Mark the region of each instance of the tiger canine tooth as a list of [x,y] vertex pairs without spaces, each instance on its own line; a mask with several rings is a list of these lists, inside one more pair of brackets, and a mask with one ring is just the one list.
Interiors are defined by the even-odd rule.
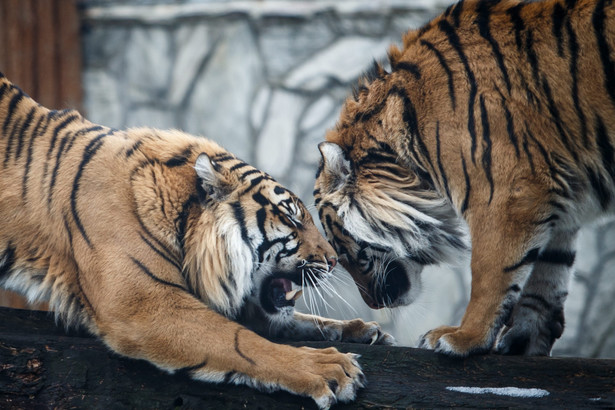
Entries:
[[301,295],[303,291],[302,289],[297,289],[289,291],[285,295],[285,299],[288,301],[292,299],[293,300],[297,300]]

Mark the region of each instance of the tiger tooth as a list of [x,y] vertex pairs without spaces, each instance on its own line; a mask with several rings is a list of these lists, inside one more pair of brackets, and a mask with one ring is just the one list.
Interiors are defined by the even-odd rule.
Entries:
[[290,291],[285,294],[285,299],[288,301],[293,300],[297,300],[301,295],[303,291],[302,289],[296,289]]
[[303,291],[303,289],[298,289],[298,290],[295,295],[293,300],[295,300],[295,301],[302,295]]

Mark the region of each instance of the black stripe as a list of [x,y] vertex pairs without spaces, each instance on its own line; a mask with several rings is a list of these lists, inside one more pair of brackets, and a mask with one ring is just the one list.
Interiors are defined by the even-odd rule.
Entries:
[[504,110],[507,127],[507,131],[509,139],[515,150],[516,156],[518,160],[520,157],[520,151],[517,136],[515,132],[513,119],[511,114],[504,100],[502,100],[502,105]]
[[356,166],[360,167],[367,164],[377,164],[378,166],[395,162],[397,157],[385,153],[381,153],[380,151],[373,149],[369,149],[366,155],[358,161],[356,162]]
[[238,355],[248,362],[253,365],[257,365],[256,364],[252,359],[248,357],[240,350],[239,345],[239,332],[244,329],[241,328],[237,329],[237,330],[235,334],[234,347]]
[[[529,130],[526,135],[537,147],[543,159],[544,163],[548,165],[551,176],[553,182],[558,183],[559,178],[557,177],[562,174],[557,167],[556,167],[551,159],[551,157],[544,146],[536,139]],[[560,188],[558,191],[559,194],[563,196],[570,197],[570,189],[562,185],[562,183],[559,183]],[[568,168],[563,164],[558,164],[566,168]],[[533,164],[531,164],[532,168],[533,170]]]
[[[526,155],[528,159],[528,163],[529,163],[532,174],[535,174],[535,170],[533,160],[533,156],[531,152],[530,152],[528,140],[528,133],[524,133],[523,144],[523,148]],[[527,129],[527,125],[526,123],[526,127]]]
[[[528,299],[531,301],[536,302],[543,307],[543,309],[547,310],[551,310],[552,306],[543,296],[536,294],[530,294],[526,293],[522,295],[522,301],[525,307],[525,304],[530,304],[528,300]],[[540,311],[539,307],[536,311]],[[535,305],[534,303],[535,307],[538,307]]]
[[425,40],[421,40],[421,44],[425,46],[436,55],[436,57],[444,70],[447,76],[449,97],[451,101],[453,112],[456,107],[456,103],[455,90],[453,76],[452,72],[449,67],[441,52],[431,43]]
[[521,34],[525,29],[525,25],[524,20],[520,17],[520,13],[522,9],[525,5],[525,3],[521,3],[514,6],[507,10],[507,14],[508,14],[513,24],[513,28],[515,35],[515,40],[518,51],[523,51],[523,44]]
[[578,93],[578,69],[577,64],[579,49],[577,38],[571,23],[568,21],[566,26],[567,30],[570,59],[569,69],[572,81],[571,99],[572,99],[579,121],[581,128],[581,136],[583,139],[585,148],[589,146],[589,141],[585,116],[580,105],[580,101]]
[[355,115],[354,122],[362,122],[370,120],[371,118],[382,111],[386,105],[387,99],[385,98],[378,104],[367,112],[359,112]]
[[504,272],[510,272],[516,270],[522,266],[527,264],[534,263],[537,259],[539,254],[539,250],[538,248],[534,248],[527,252],[527,254],[520,261],[513,265],[504,268]]
[[554,101],[552,95],[551,90],[546,77],[543,77],[542,81],[545,94],[548,104],[549,111],[551,115],[553,121],[557,129],[559,135],[562,142],[566,148],[571,154],[576,162],[578,162],[578,156],[576,147],[571,146],[567,133],[564,128],[557,106]]
[[48,115],[50,119],[54,120],[55,119],[60,118],[69,113],[73,111],[74,110],[68,109],[65,109],[61,110],[57,110],[49,111]]
[[235,219],[240,227],[242,239],[249,247],[250,243],[245,219],[245,214],[244,210],[238,201],[231,203],[231,207],[233,211]]
[[490,129],[488,117],[486,109],[484,103],[484,99],[482,95],[480,97],[480,102],[481,120],[483,131],[482,138],[483,136],[483,148],[482,163],[485,174],[490,186],[490,195],[488,203],[490,204],[493,198],[494,190],[494,183],[491,170],[491,160],[492,162],[491,153],[492,145],[490,137]]
[[557,49],[559,57],[564,57],[563,50],[563,39],[562,32],[564,21],[566,17],[566,11],[560,3],[555,3],[551,17],[552,25],[552,33],[557,43]]
[[256,169],[251,169],[242,174],[240,177],[241,180],[245,180],[247,176],[255,174],[259,174],[262,172]]
[[460,23],[460,17],[463,7],[464,0],[460,0],[452,9],[450,13],[451,17],[453,18],[453,22],[455,26],[455,27],[459,27]]
[[0,280],[7,276],[11,271],[15,262],[15,247],[10,241],[0,258],[1,263],[0,266]]
[[237,159],[233,156],[227,153],[219,153],[212,157],[213,160],[216,161],[220,162],[224,162]]
[[141,140],[139,140],[133,144],[126,152],[126,157],[129,158],[137,151],[142,144],[144,142]]
[[452,200],[449,189],[447,176],[443,166],[441,154],[440,142],[439,121],[437,121],[436,126],[436,131],[435,135],[436,141],[436,153],[438,168],[440,172],[447,197]]
[[418,80],[421,78],[421,72],[419,68],[416,64],[409,62],[401,61],[403,62],[399,62],[394,65],[393,70],[400,70],[409,72],[411,74]]
[[9,131],[8,140],[5,150],[5,154],[3,164],[4,167],[8,166],[7,165],[11,155],[12,149],[16,135],[15,129],[19,128],[22,121],[21,119],[17,119],[13,124],[13,128]]
[[465,159],[462,152],[461,154],[462,168],[464,176],[466,188],[465,196],[462,202],[461,208],[460,210],[463,216],[467,210],[469,205],[469,199],[471,188],[470,179],[467,171]]
[[548,224],[555,221],[559,219],[559,216],[554,214],[548,217],[541,220],[535,222],[537,225]]
[[72,188],[70,202],[71,200],[71,211],[76,224],[82,236],[91,249],[93,246],[87,234],[83,225],[77,209],[77,198],[80,185],[80,181],[85,168],[90,161],[103,144],[104,143],[103,138],[109,134],[105,133],[97,136],[91,140],[85,148],[82,159],[74,179]]
[[[176,231],[178,240],[183,248],[185,244],[185,236],[187,227],[188,217],[191,209],[193,205],[198,204],[199,200],[198,194],[192,194],[182,205],[181,210],[175,220]],[[197,191],[204,192],[201,186],[197,181]]]
[[566,213],[568,210],[566,207],[554,200],[550,200],[548,203],[548,204],[557,209],[562,213]]
[[508,288],[507,292],[513,292],[517,293],[521,291],[521,289],[519,285],[518,284],[514,284]]
[[48,207],[51,207],[52,198],[55,185],[60,164],[60,160],[65,146],[68,140],[69,134],[61,140],[59,148],[56,157],[56,161],[52,173],[48,194]]
[[176,167],[181,166],[187,163],[188,159],[187,157],[181,156],[175,156],[177,157],[173,157],[165,162],[164,163],[165,166],[170,167]]
[[168,160],[163,164],[167,166],[168,167],[176,167],[181,166],[187,163],[189,158],[187,158],[191,155],[192,151],[191,147],[189,147],[185,149],[179,154],[174,156]]
[[491,47],[499,68],[502,73],[508,92],[510,93],[511,85],[509,77],[499,45],[492,35],[489,24],[490,24],[489,18],[490,16],[492,7],[498,4],[500,0],[481,0],[477,6],[477,10],[478,15],[475,21],[479,28],[479,34],[486,40],[487,40]]
[[87,134],[99,131],[101,131],[105,130],[105,127],[99,126],[92,126],[87,128],[83,128],[78,131],[74,133],[64,151],[66,153],[71,150],[72,147],[77,138],[81,137]]
[[77,119],[80,117],[76,114],[72,114],[65,119],[59,124],[54,128],[49,148],[47,154],[47,160],[50,160],[51,154],[55,147],[58,136],[60,132]]
[[173,373],[179,377],[191,377],[191,373],[197,370],[206,366],[208,361],[206,360],[205,360],[200,363],[196,365],[184,367],[178,369]]
[[240,192],[239,196],[243,196],[245,194],[249,192],[253,189],[263,181],[268,180],[273,180],[270,176],[266,175],[262,175],[257,177],[250,180],[249,183],[250,185],[241,192]]
[[3,132],[4,136],[6,136],[8,128],[13,116],[15,110],[20,101],[24,98],[24,94],[20,88],[14,86],[10,86],[11,90],[15,90],[15,93],[11,99],[9,103],[5,119],[3,126]]
[[0,85],[0,103],[2,102],[8,89],[9,89],[9,84],[5,83],[1,84],[3,85]]
[[29,176],[30,168],[33,156],[34,143],[36,138],[40,135],[40,128],[43,122],[44,121],[49,122],[49,118],[46,116],[40,116],[35,126],[30,139],[27,150],[25,167],[22,182],[22,199],[26,200],[27,194],[27,185]]
[[142,231],[147,235],[148,235],[151,240],[157,244],[160,250],[166,252],[166,258],[174,260],[176,265],[180,265],[179,259],[176,259],[174,253],[167,249],[165,244],[150,232],[139,215],[138,213],[134,213],[136,218]]
[[592,16],[592,22],[599,52],[603,70],[605,88],[606,88],[612,102],[615,104],[615,64],[611,58],[611,52],[608,43],[605,31],[605,23],[606,17],[604,9],[606,2],[605,0],[599,0]]
[[17,149],[15,155],[15,159],[17,160],[21,157],[21,153],[23,148],[24,138],[31,125],[34,118],[34,115],[37,110],[36,107],[32,107],[27,116],[25,121],[21,127],[19,132],[18,139],[18,144]]
[[578,0],[565,0],[566,7],[568,11],[572,10],[575,7]]
[[597,198],[598,199],[603,210],[606,210],[612,199],[612,192],[607,187],[605,182],[599,172],[590,166],[586,166],[585,171],[591,185]]
[[184,291],[186,291],[186,289],[182,286],[175,283],[164,280],[156,276],[141,262],[135,258],[131,256],[130,257],[130,258],[133,262],[136,265],[145,273],[151,278],[157,282],[164,285],[174,287]]
[[[166,255],[152,243],[142,234],[140,232],[140,236],[143,241],[157,254],[170,264],[174,266],[178,271],[182,271],[182,268],[180,264],[172,259]],[[167,249],[165,249],[166,252],[169,253],[171,252]]]
[[530,29],[526,29],[526,38],[525,51],[532,70],[533,77],[536,88],[539,88],[540,84],[540,74],[539,67],[538,58],[533,48],[533,33]]
[[229,169],[231,171],[235,171],[242,168],[249,166],[250,165],[242,161],[237,164],[236,164]]
[[575,256],[575,251],[558,250],[552,249],[554,250],[546,250],[540,253],[538,257],[538,261],[543,263],[565,265],[570,267],[574,264]]
[[596,141],[601,155],[602,165],[604,169],[608,172],[611,178],[615,183],[615,149],[611,143],[605,126],[601,118],[597,115],[596,122]]
[[[402,99],[404,108],[403,119],[410,134],[410,150],[414,152],[413,144],[416,140],[422,159],[426,160],[433,173],[435,169],[431,160],[430,155],[420,133],[416,111],[412,102],[404,90],[398,87],[394,87],[389,91],[389,95],[397,95]],[[414,158],[421,162],[419,158]]]
[[64,225],[68,238],[68,239],[71,255],[74,255],[73,240],[72,232],[70,228],[67,216],[64,213],[63,218]]
[[459,38],[453,28],[445,19],[439,22],[439,28],[445,33],[451,46],[455,49],[465,69],[469,81],[470,89],[468,100],[468,128],[472,141],[472,160],[475,164],[476,138],[476,132],[474,120],[474,109],[475,99],[477,92],[477,87],[474,74],[470,68],[467,58],[463,51]]

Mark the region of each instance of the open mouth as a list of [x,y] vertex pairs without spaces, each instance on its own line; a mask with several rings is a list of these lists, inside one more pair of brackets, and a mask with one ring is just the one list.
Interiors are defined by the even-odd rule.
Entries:
[[295,302],[301,295],[303,291],[301,287],[296,286],[293,290],[293,283],[298,283],[293,277],[293,281],[287,277],[277,275],[273,275],[265,280],[260,291],[260,298],[261,306],[269,313],[276,313],[281,309],[288,306],[295,307]]

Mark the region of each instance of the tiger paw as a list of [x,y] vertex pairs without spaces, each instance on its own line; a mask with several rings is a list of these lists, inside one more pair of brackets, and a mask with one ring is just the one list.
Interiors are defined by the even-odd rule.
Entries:
[[294,364],[292,370],[285,366],[284,379],[281,383],[284,389],[302,395],[311,397],[316,403],[320,409],[328,409],[337,402],[348,402],[355,399],[357,391],[366,385],[366,379],[357,360],[359,356],[351,353],[340,353],[336,348],[316,349],[305,347],[298,348],[300,353],[299,358]]
[[548,309],[542,310],[528,304],[519,304],[514,311],[509,324],[502,329],[499,334],[496,343],[495,352],[499,354],[510,355],[549,356],[553,345],[558,338],[562,335],[564,328],[564,319],[563,306],[561,305]]
[[432,349],[436,352],[455,357],[466,357],[470,355],[488,353],[491,349],[492,342],[483,335],[478,334],[456,327],[445,326],[433,330],[422,336],[419,343],[419,347]]
[[440,337],[446,334],[456,332],[460,327],[448,326],[441,326],[426,333],[420,337],[417,347],[425,349],[434,350]]
[[516,322],[513,326],[507,326],[502,329],[496,343],[495,353],[505,355],[549,356],[553,345],[556,339],[562,334],[563,326],[559,322],[555,321],[548,323],[537,323],[534,321]]
[[360,319],[341,321],[341,337],[340,341],[345,342],[370,344],[391,345],[395,345],[396,341],[393,336],[383,331],[377,322],[365,322]]

